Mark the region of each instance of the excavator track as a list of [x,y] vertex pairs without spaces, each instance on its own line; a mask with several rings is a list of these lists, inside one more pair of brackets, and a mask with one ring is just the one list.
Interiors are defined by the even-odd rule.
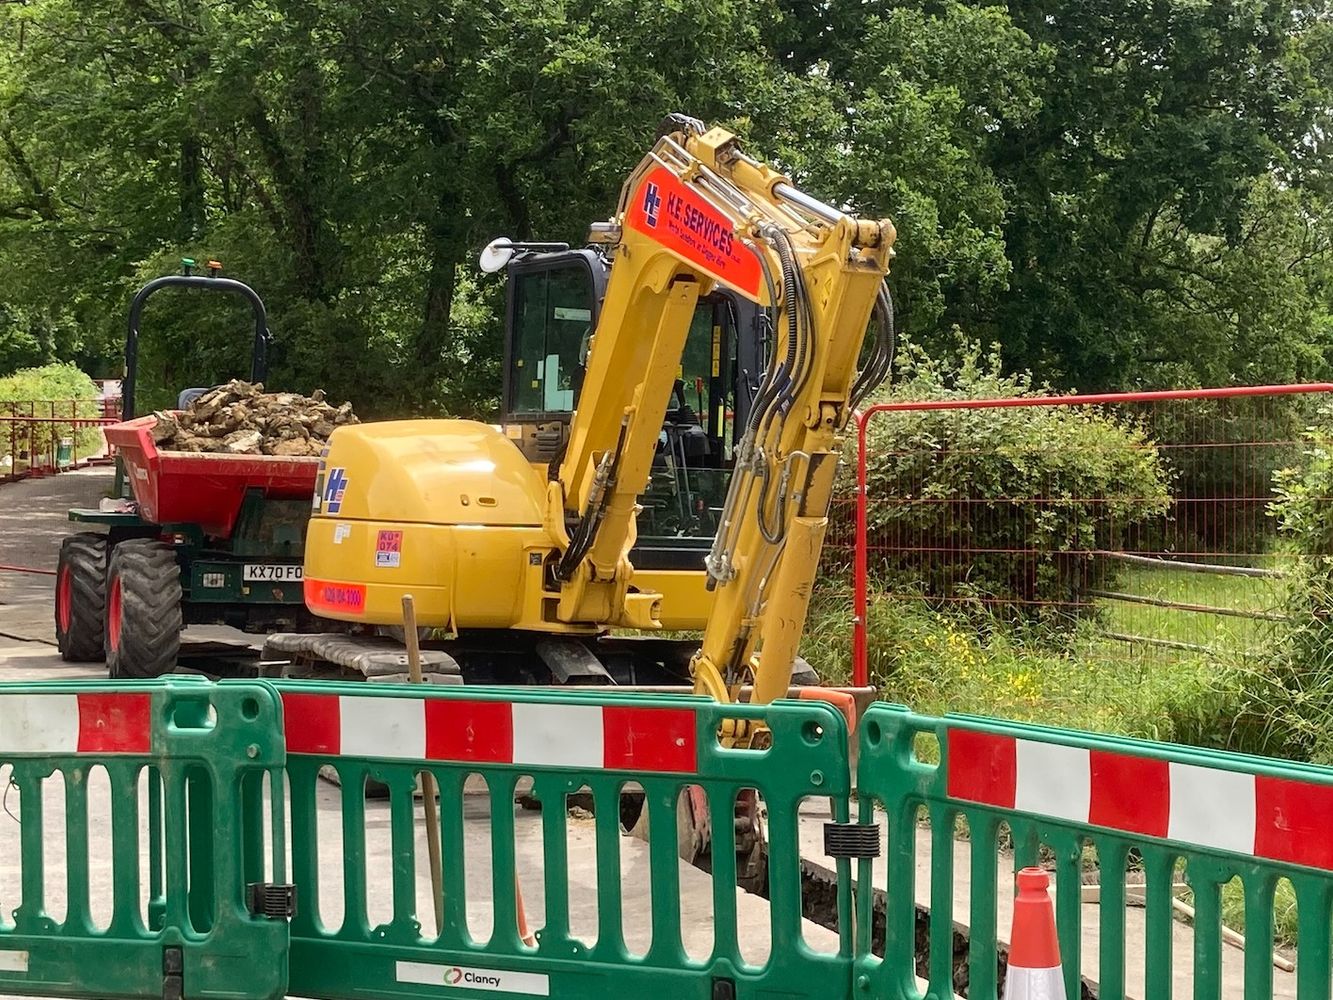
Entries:
[[[536,633],[474,630],[449,639],[423,639],[420,643],[422,670],[428,683],[530,686],[599,685],[622,687],[662,687],[677,691],[690,685],[688,662],[698,643],[687,640],[629,637],[557,638]],[[391,635],[328,633],[269,635],[261,657],[261,675],[306,679],[406,681],[408,672],[406,650],[400,638]]]

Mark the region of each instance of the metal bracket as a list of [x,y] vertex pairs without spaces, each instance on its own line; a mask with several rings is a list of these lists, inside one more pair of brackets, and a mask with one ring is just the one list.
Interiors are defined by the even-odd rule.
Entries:
[[282,883],[249,883],[246,887],[246,898],[249,911],[253,915],[276,920],[288,920],[294,916],[296,907],[296,892],[294,884]]
[[866,859],[880,857],[880,825],[825,823],[824,828],[824,849],[827,856],[834,858]]
[[179,947],[163,947],[162,973],[163,971],[162,992],[162,1000],[183,1000],[183,950]]

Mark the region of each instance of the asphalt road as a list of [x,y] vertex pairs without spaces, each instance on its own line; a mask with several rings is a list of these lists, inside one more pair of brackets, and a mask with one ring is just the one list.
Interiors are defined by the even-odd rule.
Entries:
[[[74,507],[95,507],[102,497],[110,495],[114,476],[109,467],[95,467],[39,479],[29,479],[0,485],[0,680],[28,680],[103,676],[104,668],[98,664],[63,664],[55,648],[53,599],[54,575],[62,539],[71,532],[91,529],[68,521],[67,511]],[[186,651],[191,643],[229,643],[256,647],[259,638],[225,627],[198,627],[187,629],[182,638]]]
[[65,514],[71,507],[93,506],[112,489],[112,474],[108,468],[90,468],[47,478],[26,480],[0,485],[0,678],[8,681],[102,676],[103,668],[96,664],[64,664],[56,654],[52,594],[61,540],[75,528]]

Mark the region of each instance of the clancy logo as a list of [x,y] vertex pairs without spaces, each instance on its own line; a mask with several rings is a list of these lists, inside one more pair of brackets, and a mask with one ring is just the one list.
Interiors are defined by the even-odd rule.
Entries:
[[447,966],[400,961],[396,963],[396,977],[398,982],[443,988],[447,993],[453,993],[453,988],[521,995],[531,997],[546,997],[550,995],[549,977],[544,974],[518,972],[506,970],[456,966]]

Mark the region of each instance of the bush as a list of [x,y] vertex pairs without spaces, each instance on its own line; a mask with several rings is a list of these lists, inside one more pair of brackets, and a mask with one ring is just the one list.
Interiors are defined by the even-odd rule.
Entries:
[[[52,416],[50,408],[44,409],[40,404],[49,401],[71,405],[57,405],[54,416],[76,415],[81,418],[95,418],[101,415],[98,388],[88,375],[72,364],[58,363],[19,371],[0,378],[0,416]],[[101,431],[92,427],[81,429],[75,434],[72,424],[19,424],[18,448],[37,455],[50,454],[61,438],[75,438],[78,449],[85,454],[101,445]],[[6,426],[4,440],[0,440],[0,458],[10,450],[11,441]],[[33,409],[28,406],[32,401],[38,403]],[[11,462],[18,462],[16,455],[11,457]]]
[[1289,556],[1284,611],[1288,618],[1275,642],[1263,673],[1256,672],[1256,687],[1262,691],[1254,700],[1253,715],[1263,725],[1274,753],[1333,764],[1333,505],[1328,498],[1333,495],[1333,405],[1320,407],[1314,424],[1304,430],[1301,462],[1275,475],[1275,498],[1270,509],[1279,522],[1279,537]]
[[[918,593],[934,606],[960,606],[1013,621],[1045,620],[1069,628],[1090,584],[1107,584],[1117,565],[1094,557],[1096,551],[1120,547],[1128,530],[1165,512],[1169,505],[1166,475],[1156,449],[1140,427],[1103,409],[1081,406],[891,411],[872,418],[869,433],[869,522],[871,583],[894,593]],[[998,351],[985,356],[975,344],[965,348],[960,366],[950,369],[908,344],[901,353],[893,390],[874,401],[963,400],[1039,395],[1027,377],[1002,375]],[[839,507],[838,516],[851,517],[850,508]]]

